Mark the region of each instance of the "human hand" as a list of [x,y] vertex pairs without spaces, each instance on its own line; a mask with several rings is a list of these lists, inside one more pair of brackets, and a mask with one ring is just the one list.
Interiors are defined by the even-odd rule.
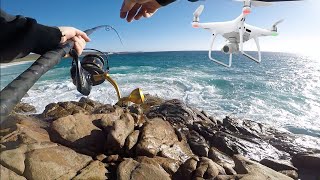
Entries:
[[156,0],[124,0],[120,11],[120,16],[123,20],[124,19],[126,18],[128,22],[132,22],[133,19],[138,20],[142,17],[148,18],[152,16],[161,6]]
[[74,48],[76,51],[78,55],[80,55],[85,47],[86,43],[90,41],[90,38],[82,31],[72,27],[58,27],[62,34],[62,35],[60,43],[62,44],[66,42],[66,41],[70,39],[74,41]]

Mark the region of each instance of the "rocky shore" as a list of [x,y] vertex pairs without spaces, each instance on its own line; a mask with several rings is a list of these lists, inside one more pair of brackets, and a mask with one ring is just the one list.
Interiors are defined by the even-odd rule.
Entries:
[[301,179],[320,180],[320,139],[299,135],[295,135],[270,126],[248,120],[226,117],[222,120],[213,117],[202,111],[189,107],[179,100],[171,100],[167,101],[151,96],[146,96],[146,102],[141,105],[132,105],[128,107],[104,104],[83,98],[78,102],[64,102],[49,104],[42,114],[29,114],[36,110],[28,104],[20,104],[11,115],[9,119],[1,125],[0,134],[0,180],[15,179],[57,179],[61,180],[66,179],[82,180],[93,179],[118,179],[122,180],[133,179],[143,180],[160,179],[181,179],[185,180],[194,179],[233,180],[237,179],[246,180]]

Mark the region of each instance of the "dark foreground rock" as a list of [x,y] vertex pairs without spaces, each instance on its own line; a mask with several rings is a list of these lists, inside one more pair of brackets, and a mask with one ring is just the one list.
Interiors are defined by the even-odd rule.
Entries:
[[319,179],[320,155],[320,140],[316,138],[294,135],[263,124],[251,121],[227,117],[221,120],[208,116],[205,112],[194,109],[177,100],[166,101],[148,95],[145,104],[122,107],[102,104],[83,97],[79,102],[64,102],[49,104],[41,115],[24,115],[13,113],[7,121],[1,124],[0,135],[0,163],[1,179],[122,179],[147,179],[219,179],[223,180],[232,179],[250,180],[255,179]]

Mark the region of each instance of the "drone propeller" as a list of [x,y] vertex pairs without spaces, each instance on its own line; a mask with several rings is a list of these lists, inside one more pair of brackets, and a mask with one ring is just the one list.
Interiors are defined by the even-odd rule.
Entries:
[[248,0],[232,0],[234,1],[241,2],[245,2],[250,1],[252,6],[256,7],[267,6],[274,4],[272,2],[268,2],[256,0],[250,0],[252,1]]
[[195,11],[193,14],[194,16],[194,20],[192,21],[196,22],[199,22],[199,17],[203,11],[204,9],[204,5],[200,5]]
[[244,2],[250,1],[252,6],[256,7],[267,6],[271,5],[275,2],[280,2],[295,1],[303,1],[301,0],[250,0],[252,1],[248,0],[235,0],[233,1]]
[[272,27],[272,31],[278,32],[277,31],[277,25],[283,22],[285,20],[283,19],[280,20],[274,23]]

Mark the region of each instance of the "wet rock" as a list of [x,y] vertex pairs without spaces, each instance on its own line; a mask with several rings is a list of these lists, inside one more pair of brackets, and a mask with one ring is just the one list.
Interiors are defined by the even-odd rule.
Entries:
[[299,179],[298,174],[296,170],[281,170],[283,171],[278,171],[278,172],[290,177],[295,180],[298,180]]
[[284,152],[280,151],[265,141],[259,138],[248,137],[233,135],[223,132],[216,132],[214,137],[211,140],[211,144],[213,145],[221,151],[225,153],[230,156],[237,154],[241,154],[245,156],[258,161],[264,158],[270,158],[279,159],[283,157],[289,157],[289,154],[288,154]]
[[99,180],[99,179],[103,180],[108,178],[106,176],[107,170],[102,162],[98,161],[93,161],[86,167],[79,172],[81,173],[72,179],[75,180],[82,180],[95,179]]
[[87,98],[81,98],[79,102],[71,101],[65,102],[61,102],[48,104],[45,108],[44,112],[40,115],[43,117],[47,118],[51,118],[55,119],[79,113],[90,114],[93,112],[97,112],[99,107],[103,105],[102,104],[95,101],[91,100]]
[[303,153],[299,153],[299,154],[293,156],[292,161],[294,165],[295,166],[299,168],[310,169],[319,170],[320,164],[320,153],[314,154]]
[[164,101],[164,100],[158,97],[152,96],[148,94],[145,95],[145,99],[144,103],[141,104],[141,108],[145,111],[143,112],[147,112],[149,111],[151,107],[162,104]]
[[34,113],[36,112],[36,108],[34,106],[27,103],[23,103],[21,102],[19,103],[14,107],[13,112],[18,113]]
[[117,170],[117,179],[122,180],[138,179],[141,180],[160,179],[166,180],[166,179],[170,180],[170,176],[169,175],[165,170],[160,167],[155,166],[151,164],[141,163],[138,162],[132,159],[128,159],[120,163]]
[[101,103],[90,99],[85,97],[81,97],[81,100],[80,98],[79,103],[88,105],[94,108],[101,107],[99,106],[105,105]]
[[211,147],[209,151],[209,153],[208,157],[214,161],[215,162],[221,165],[225,164],[226,163],[233,167],[234,165],[233,159],[231,157],[224,153],[218,150],[217,148]]
[[209,146],[204,138],[195,131],[190,131],[187,138],[188,140],[188,142],[194,154],[201,156],[208,157]]
[[297,170],[297,168],[293,166],[291,162],[288,160],[278,160],[268,159],[264,159],[260,161],[261,164],[266,166],[276,171],[291,170]]
[[79,149],[79,150],[84,149],[95,152],[96,153],[103,152],[106,141],[105,134],[101,129],[94,125],[94,120],[96,120],[96,117],[92,115],[79,114],[75,114],[60,118],[53,122],[51,128],[52,130],[51,137],[53,141],[58,142],[68,147]]
[[115,151],[119,150],[124,146],[126,138],[134,131],[134,121],[132,116],[128,113],[127,113],[123,115],[118,120],[114,121],[111,127],[108,127],[110,130],[107,136],[107,141],[106,145],[108,149],[113,149],[111,150]]
[[61,146],[56,146],[58,147],[39,149],[26,153],[25,167],[24,176],[28,179],[35,179],[33,180],[42,179],[53,179],[62,178],[70,179],[76,175],[78,171],[84,168],[92,159],[91,157],[85,155],[79,154],[72,150],[68,148]]
[[247,120],[242,120],[231,118],[227,116],[227,117],[223,119],[223,127],[227,129],[227,133],[228,131],[233,133],[245,135],[257,138],[259,138],[259,133],[263,133],[264,131],[262,124]]
[[139,130],[135,130],[127,137],[126,142],[126,146],[127,150],[131,150],[136,144],[138,142],[139,132],[140,134]]
[[14,172],[8,169],[0,164],[0,175],[1,179],[6,180],[26,180],[26,178],[17,174]]
[[170,100],[163,103],[161,105],[152,107],[148,113],[147,112],[147,117],[149,118],[153,118],[157,117],[165,119],[171,124],[175,127],[180,125],[186,128],[186,124],[193,124],[194,121],[199,121],[197,117],[197,115],[192,109],[185,105],[182,101],[175,99],[174,100]]
[[256,162],[250,160],[240,155],[235,155],[233,157],[235,164],[235,168],[234,168],[238,174],[245,174],[243,178],[241,179],[260,179],[288,180],[292,179],[292,178],[273,170],[267,167]]

